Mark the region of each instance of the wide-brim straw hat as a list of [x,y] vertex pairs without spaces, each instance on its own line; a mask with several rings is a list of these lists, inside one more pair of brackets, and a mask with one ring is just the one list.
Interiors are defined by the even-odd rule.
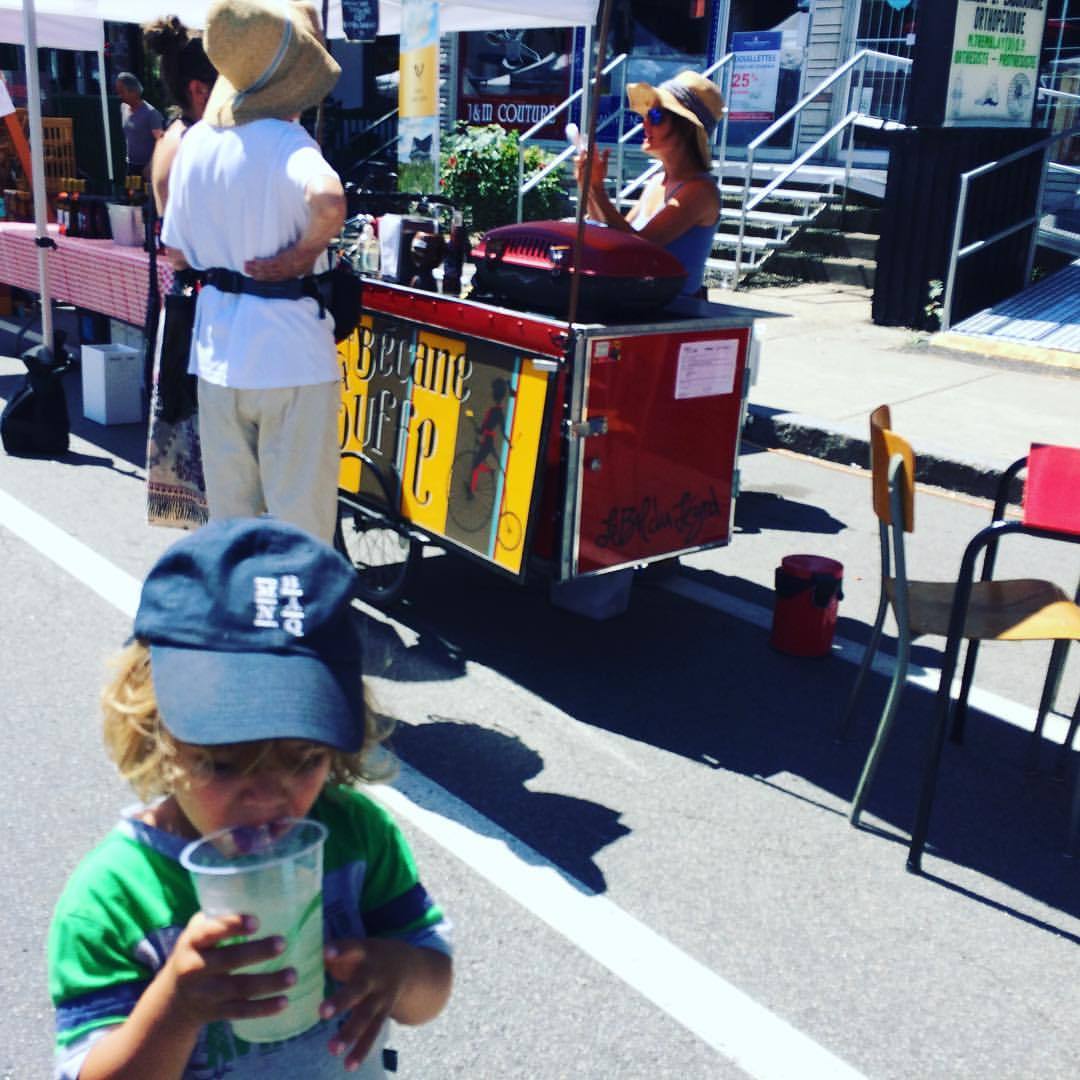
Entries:
[[318,15],[311,5],[280,0],[218,0],[209,8],[204,36],[204,49],[219,73],[203,117],[213,126],[228,127],[266,118],[289,119],[322,101],[340,76],[341,68],[323,46]]
[[658,106],[690,121],[696,127],[697,144],[703,163],[708,165],[712,159],[710,139],[723,114],[724,102],[720,89],[714,82],[692,70],[685,70],[658,86],[642,82],[627,85],[627,94],[631,110],[643,116],[653,107]]

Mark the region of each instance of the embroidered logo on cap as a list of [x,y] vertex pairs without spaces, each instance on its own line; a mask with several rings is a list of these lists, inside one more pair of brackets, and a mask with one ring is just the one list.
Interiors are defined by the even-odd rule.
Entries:
[[258,628],[276,629],[280,628],[297,637],[303,636],[305,612],[299,598],[303,597],[303,589],[297,575],[281,575],[280,577],[268,576],[257,576],[253,579],[255,616],[252,624]]

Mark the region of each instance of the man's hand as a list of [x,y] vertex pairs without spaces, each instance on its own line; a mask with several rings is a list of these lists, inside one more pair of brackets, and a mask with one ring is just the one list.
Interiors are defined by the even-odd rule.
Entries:
[[275,282],[303,277],[311,273],[318,257],[326,251],[325,245],[310,250],[300,245],[300,241],[283,249],[273,256],[249,260],[244,265],[244,274],[260,281]]

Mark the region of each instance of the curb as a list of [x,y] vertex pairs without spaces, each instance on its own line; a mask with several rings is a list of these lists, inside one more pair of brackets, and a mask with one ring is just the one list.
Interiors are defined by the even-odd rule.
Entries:
[[[832,423],[802,414],[778,411],[767,406],[750,404],[742,433],[747,442],[769,449],[782,449],[828,461],[868,469],[870,454],[868,437],[864,425],[855,426],[840,422]],[[1004,469],[984,463],[960,460],[952,453],[932,446],[920,446],[916,454],[916,478],[918,482],[977,497],[993,500]],[[1020,504],[1023,484],[1018,478],[1010,489],[1010,502]]]

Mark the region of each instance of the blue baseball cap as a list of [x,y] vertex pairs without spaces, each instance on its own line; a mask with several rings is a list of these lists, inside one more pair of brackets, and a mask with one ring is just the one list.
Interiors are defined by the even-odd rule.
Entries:
[[135,636],[149,644],[153,682],[161,719],[172,734],[186,743],[209,745],[279,738],[309,739],[351,753],[363,746],[365,714],[362,681],[361,646],[351,605],[356,581],[352,566],[335,550],[294,525],[264,517],[214,521],[178,541],[161,556],[144,582],[134,627]]

